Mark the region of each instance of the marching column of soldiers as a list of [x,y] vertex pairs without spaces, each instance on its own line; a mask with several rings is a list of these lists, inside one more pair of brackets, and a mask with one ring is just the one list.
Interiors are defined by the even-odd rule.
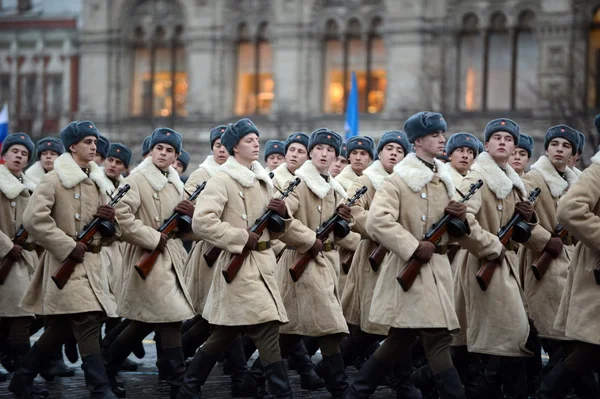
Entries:
[[[585,147],[585,135],[566,124],[549,127],[544,138],[544,155],[533,162],[534,140],[509,118],[492,119],[483,130],[483,142],[465,131],[446,137],[447,124],[441,113],[420,112],[406,119],[402,130],[384,132],[378,143],[368,136],[354,136],[344,143],[340,134],[322,127],[309,134],[294,132],[284,141],[268,140],[260,165],[260,129],[247,118],[211,129],[211,154],[186,178],[191,155],[183,149],[183,136],[171,128],[158,128],[142,141],[142,162],[130,170],[132,151],[122,143],[110,143],[91,121],[73,121],[55,137],[45,137],[35,144],[26,133],[10,133],[2,144],[0,171],[0,362],[9,373],[0,372],[0,378],[17,399],[47,398],[50,393],[34,379],[39,375],[48,381],[76,374],[63,361],[63,351],[72,364],[81,358],[86,387],[93,399],[127,398],[127,377],[119,372],[138,369],[129,356],[144,357],[143,339],[153,332],[156,344],[158,377],[170,386],[170,399],[203,398],[202,388],[220,358],[231,379],[231,397],[293,398],[288,375],[294,369],[300,376],[300,389],[310,391],[328,390],[332,398],[368,398],[383,384],[405,399],[598,398],[600,361],[600,150],[583,172],[576,167]],[[350,381],[346,371],[351,366],[359,371]],[[319,349],[323,360],[314,365],[312,357]],[[249,368],[247,363],[257,349],[258,356]],[[30,337],[43,328],[33,346]],[[594,122],[600,134],[600,114]]]

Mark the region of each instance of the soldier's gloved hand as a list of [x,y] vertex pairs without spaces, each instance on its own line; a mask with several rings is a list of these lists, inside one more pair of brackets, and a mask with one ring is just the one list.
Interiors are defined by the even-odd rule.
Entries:
[[115,208],[112,207],[108,205],[100,205],[95,215],[93,215],[102,219],[110,222],[114,222],[116,211],[115,213]]
[[340,204],[337,208],[337,212],[341,218],[345,220],[346,222],[350,223],[352,215],[351,212],[351,208],[345,204]]
[[247,241],[245,245],[245,248],[252,250],[255,248],[259,239],[259,235],[253,232],[249,232],[248,240]]
[[323,245],[322,241],[321,240],[317,238],[314,243],[312,247],[309,249],[309,253],[310,253],[313,259],[317,257],[320,252],[322,251]]
[[426,262],[430,261],[435,251],[435,245],[428,241],[419,241],[418,246],[414,253],[414,257],[421,261]]
[[12,248],[8,253],[7,256],[15,261],[18,261],[20,258],[22,254],[23,248],[20,246],[15,244]]
[[485,258],[488,260],[494,260],[501,264],[505,258],[506,254],[506,249],[503,245],[501,252],[498,256],[494,258],[493,256]]
[[561,254],[563,246],[563,241],[558,237],[551,237],[543,250],[547,252],[555,258],[556,258]]
[[457,202],[458,201],[450,201],[450,203],[446,206],[445,211],[445,213],[451,216],[464,222],[466,218],[467,208],[465,204]]
[[164,233],[161,233],[161,236],[158,244],[156,248],[156,250],[157,250],[162,253],[164,250],[166,246],[168,240],[168,236]]
[[69,258],[70,258],[78,263],[82,263],[84,259],[85,254],[87,247],[85,243],[77,241],[76,246],[72,251],[69,256]]
[[272,198],[269,203],[267,207],[267,209],[271,210],[276,213],[281,217],[283,218],[287,218],[288,217],[287,210],[285,203],[282,199],[276,198]]
[[534,207],[533,206],[530,202],[526,201],[522,201],[515,204],[515,208],[516,212],[518,212],[526,222],[530,222],[533,216],[534,211]]
[[177,204],[177,205],[174,209],[175,211],[180,213],[181,214],[186,215],[192,218],[194,213],[195,208],[191,201],[190,201],[186,199]]

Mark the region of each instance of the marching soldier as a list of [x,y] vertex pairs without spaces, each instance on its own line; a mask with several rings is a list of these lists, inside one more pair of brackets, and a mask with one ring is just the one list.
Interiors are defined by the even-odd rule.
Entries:
[[[182,148],[182,136],[170,128],[158,128],[151,135],[150,154],[124,182],[132,187],[116,207],[123,239],[127,244],[123,252],[123,263],[128,269],[118,307],[118,314],[132,321],[115,340],[106,353],[107,361],[107,370],[113,389],[123,395],[123,389],[117,386],[115,378],[119,367],[140,341],[152,331],[156,331],[160,338],[162,353],[161,358],[169,363],[167,379],[171,388],[171,399],[176,397],[185,369],[180,330],[182,321],[193,317],[193,307],[183,277],[187,255],[180,238],[170,238],[157,230],[161,223],[175,212],[192,217],[194,208],[190,201],[182,199],[184,195],[183,184],[172,165]],[[140,277],[133,266],[145,252],[154,250],[161,252],[145,280]]]
[[102,167],[107,156],[110,146],[110,141],[105,136],[101,135],[99,135],[96,154],[94,160],[98,166]]
[[339,154],[331,165],[329,171],[330,175],[334,178],[338,176],[345,167],[349,164],[347,150],[347,144],[343,143]]
[[[114,228],[102,230],[103,238],[98,234],[97,244],[88,246],[74,239],[79,231],[96,216],[109,222],[114,222],[115,209],[103,203],[103,192],[113,190],[108,186],[101,170],[93,161],[96,153],[96,144],[99,132],[91,121],[72,122],[60,132],[61,140],[67,151],[55,160],[54,170],[44,176],[34,192],[22,217],[25,228],[37,243],[46,249],[27,291],[20,304],[26,312],[47,316],[48,327],[23,359],[8,389],[21,398],[37,397],[32,392],[32,382],[48,355],[58,348],[72,332],[76,338],[82,360],[86,384],[91,393],[91,397],[114,398],[110,390],[99,343],[100,326],[106,317],[115,317],[115,305],[105,288],[108,284],[108,277],[101,263],[101,245],[114,236]],[[59,290],[50,277],[67,257],[79,263],[63,289]]]
[[449,171],[452,177],[453,183],[455,187],[459,187],[463,179],[468,173],[470,168],[478,154],[479,147],[477,138],[469,133],[456,133],[449,138],[446,144],[446,152],[450,166]]
[[509,164],[517,174],[521,177],[524,175],[526,170],[530,163],[532,155],[534,142],[532,137],[528,135],[520,133],[518,143],[513,153],[509,159]]
[[38,161],[28,168],[25,174],[36,185],[38,184],[43,176],[54,169],[54,160],[64,152],[64,147],[62,143],[59,139],[52,137],[45,137],[37,142],[36,147],[36,154]]
[[[409,154],[394,167],[394,174],[382,184],[371,204],[366,223],[366,230],[372,239],[391,251],[384,260],[374,291],[369,316],[369,322],[390,327],[387,337],[383,343],[361,369],[351,387],[347,398],[368,398],[385,375],[411,346],[418,335],[421,339],[432,371],[435,377],[439,394],[443,398],[456,398],[465,397],[450,355],[450,332],[458,329],[459,325],[452,304],[452,275],[445,251],[447,238],[437,245],[421,240],[426,231],[446,213],[463,220],[466,212],[464,205],[450,201],[456,192],[446,165],[434,157],[444,152],[447,125],[441,114],[429,112],[420,112],[410,117],[404,124],[404,129],[416,152]],[[396,280],[396,275],[413,256],[425,263],[411,288],[405,293]]]
[[266,168],[267,172],[274,171],[279,165],[285,161],[285,142],[277,140],[268,140],[265,146],[264,160],[267,166]]
[[183,175],[187,169],[188,166],[190,161],[190,156],[188,152],[184,149],[182,149],[181,152],[178,157],[175,161],[172,166],[173,166],[180,176],[180,177],[184,183],[187,181],[187,177],[183,176]]
[[[598,332],[598,314],[600,314],[600,303],[597,296],[599,279],[597,274],[599,269],[598,244],[600,240],[600,152],[591,158],[591,165],[583,171],[578,180],[559,201],[557,212],[557,219],[568,231],[580,240],[575,248],[569,269],[566,283],[554,327],[564,332],[566,337],[574,341],[565,344],[565,355],[543,380],[537,395],[540,399],[555,398],[564,398],[580,378],[593,367],[598,367],[600,356],[600,336]],[[595,118],[595,127],[600,130],[600,114]]]
[[[279,199],[273,198],[274,188],[266,170],[258,163],[259,153],[258,129],[249,119],[245,118],[229,125],[221,137],[221,144],[225,146],[230,156],[221,167],[220,172],[209,180],[196,206],[193,222],[193,230],[201,239],[223,250],[213,266],[215,273],[202,315],[214,328],[209,338],[196,353],[186,371],[178,399],[202,398],[201,389],[218,358],[240,334],[244,333],[252,338],[258,349],[267,375],[270,393],[277,398],[291,398],[291,391],[285,368],[282,361],[278,340],[280,324],[288,321],[274,275],[276,260],[268,242],[279,235],[266,229],[259,235],[247,229],[268,209],[286,218],[285,204]],[[250,250],[234,280],[229,284],[221,276],[221,272],[227,265],[234,254],[239,254],[245,249]]]
[[[284,190],[289,182],[293,180],[294,178],[295,171],[301,167],[308,158],[308,150],[307,150],[309,138],[305,133],[298,132],[290,134],[285,142],[284,148],[285,152],[285,161],[273,170],[273,182],[276,188],[280,190]],[[278,253],[276,250],[276,256]]]
[[349,139],[347,143],[347,150],[349,163],[335,178],[347,192],[348,191],[356,179],[361,176],[363,172],[373,160],[374,156],[375,144],[372,138],[367,136],[354,136]]

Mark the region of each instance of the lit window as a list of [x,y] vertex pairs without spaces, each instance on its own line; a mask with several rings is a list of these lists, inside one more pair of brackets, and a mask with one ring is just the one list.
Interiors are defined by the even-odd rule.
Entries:
[[63,82],[62,75],[58,74],[53,74],[46,77],[47,84],[46,85],[46,114],[49,116],[60,116],[62,111],[63,101]]
[[587,89],[588,93],[588,106],[595,109],[600,108],[600,7],[595,10],[593,15],[593,19],[589,29],[588,38],[588,71],[588,85]]
[[483,43],[482,36],[478,28],[478,21],[476,16],[472,14],[467,14],[463,19],[463,28],[459,39],[460,53],[459,59],[460,67],[460,77],[459,81],[460,87],[460,96],[459,109],[466,111],[473,111],[481,109],[482,105],[483,73]]

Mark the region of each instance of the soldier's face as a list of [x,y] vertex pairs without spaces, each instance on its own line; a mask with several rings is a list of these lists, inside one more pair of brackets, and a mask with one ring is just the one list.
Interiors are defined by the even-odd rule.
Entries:
[[260,149],[258,135],[254,133],[250,133],[242,137],[238,144],[234,146],[234,154],[241,160],[245,163],[252,162],[258,160],[259,156]]
[[417,149],[425,155],[432,158],[443,155],[445,150],[445,146],[446,140],[444,136],[444,132],[438,131],[427,135],[428,136],[422,137],[417,139],[414,144],[417,151]]
[[384,148],[379,152],[378,156],[384,168],[388,173],[392,173],[394,166],[404,159],[405,155],[404,151],[402,146],[396,143],[389,143],[384,146]]
[[42,151],[40,155],[40,162],[43,168],[46,172],[51,172],[54,168],[54,160],[60,155],[56,152],[51,150]]
[[336,157],[335,149],[331,146],[326,144],[318,144],[313,147],[310,153],[310,157],[314,165],[318,171],[322,174],[326,174]]
[[274,170],[278,166],[285,161],[285,157],[280,154],[270,154],[267,158],[266,162],[269,169],[270,170]]
[[450,160],[451,166],[461,174],[465,175],[474,161],[474,152],[471,148],[467,147],[457,147],[452,153],[449,158]]
[[370,154],[366,151],[361,149],[357,149],[352,151],[349,155],[349,161],[352,167],[353,171],[359,175],[362,175],[362,173],[366,168],[372,160]]
[[496,162],[505,163],[507,162],[514,151],[515,147],[515,142],[513,136],[507,132],[500,131],[493,133],[489,140],[485,145],[486,150],[488,153]]
[[104,164],[105,158],[104,158],[98,153],[96,153],[94,158],[94,162],[99,166],[104,166]]
[[108,157],[104,162],[105,170],[105,174],[112,179],[117,179],[127,169],[125,165],[120,159],[112,157]]
[[164,171],[168,170],[169,166],[175,161],[178,155],[174,147],[168,144],[164,143],[157,143],[152,149],[150,153],[153,163],[160,169]]
[[5,165],[12,174],[19,176],[24,168],[28,162],[28,156],[29,152],[27,148],[20,144],[15,144],[10,147],[7,151],[3,157]]
[[308,159],[308,155],[307,150],[305,146],[299,143],[290,144],[286,153],[285,160],[290,171],[293,172],[302,166],[303,163]]
[[77,163],[81,166],[86,165],[90,162],[95,160],[97,147],[97,138],[93,136],[86,136],[80,141],[70,146],[70,150],[73,157]]
[[329,172],[332,177],[336,177],[348,164],[348,159],[340,155],[334,161],[331,165],[329,169]]
[[182,162],[176,159],[171,166],[173,166],[176,170],[180,176],[181,176],[184,171],[184,166]]
[[563,173],[572,158],[573,158],[572,153],[573,147],[569,141],[565,139],[561,138],[556,138],[551,140],[545,153],[555,168]]
[[529,157],[527,151],[521,148],[516,148],[515,150],[509,159],[509,164],[518,174],[522,174],[529,163]]
[[229,156],[229,154],[227,150],[223,144],[221,143],[221,139],[217,139],[214,143],[212,148],[213,152],[213,157],[216,162],[220,165],[221,165],[226,162]]
[[581,154],[577,153],[574,155],[573,155],[569,158],[568,165],[570,167],[575,167],[577,164],[581,156]]

